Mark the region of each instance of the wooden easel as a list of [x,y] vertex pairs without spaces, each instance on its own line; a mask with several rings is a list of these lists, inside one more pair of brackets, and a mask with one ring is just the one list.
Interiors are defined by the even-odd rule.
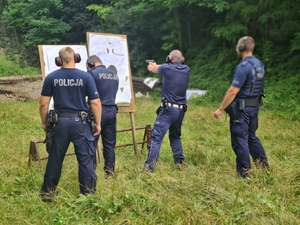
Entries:
[[[44,160],[48,159],[48,157],[41,157],[40,151],[38,146],[41,144],[44,144],[44,140],[31,140],[30,142],[29,153],[28,166],[30,166],[32,161],[35,161],[39,163],[40,170],[42,167],[41,161]],[[152,129],[151,125],[147,125],[145,126],[135,127],[134,131],[139,130],[144,130],[144,134],[143,139],[142,141],[136,142],[136,145],[141,144],[142,146],[142,150],[144,150],[144,145],[146,144],[147,145],[147,149],[149,149],[150,140],[151,138],[150,137]],[[100,138],[98,143],[97,150],[97,161],[100,162],[102,153],[99,151],[103,149],[100,146]],[[132,143],[127,143],[123,144],[117,145],[114,147],[117,148],[128,146],[132,146],[134,144]],[[129,128],[127,129],[117,130],[117,132],[123,132],[130,131],[133,129]],[[66,156],[76,155],[75,154],[75,153],[67,153]]]

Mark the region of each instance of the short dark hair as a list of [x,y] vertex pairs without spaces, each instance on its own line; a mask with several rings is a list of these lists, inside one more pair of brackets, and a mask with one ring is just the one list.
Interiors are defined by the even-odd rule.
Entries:
[[245,51],[253,52],[255,46],[255,42],[253,38],[249,36],[245,36],[240,39],[240,40],[245,46]]
[[73,59],[74,61],[74,50],[72,48],[68,47],[65,47],[61,49],[60,48],[59,55],[63,62],[66,62],[64,63],[69,64]]
[[101,60],[98,56],[94,55],[92,55],[88,58],[90,59],[95,63],[100,63],[102,66],[102,61]]

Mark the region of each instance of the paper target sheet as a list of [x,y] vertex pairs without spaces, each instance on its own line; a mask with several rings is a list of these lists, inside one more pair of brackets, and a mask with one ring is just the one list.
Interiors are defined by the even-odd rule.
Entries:
[[130,78],[131,80],[129,55],[128,52],[127,39],[125,35],[119,35],[95,33],[88,33],[88,48],[89,56],[94,55],[98,56],[102,62],[107,68],[116,72],[119,78],[119,89],[117,93],[116,100],[116,104],[130,104],[132,97],[132,92]]

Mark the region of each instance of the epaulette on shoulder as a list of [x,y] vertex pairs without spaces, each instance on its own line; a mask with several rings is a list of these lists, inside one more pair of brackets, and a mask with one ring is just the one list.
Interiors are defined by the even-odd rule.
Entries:
[[242,66],[246,66],[248,63],[248,61],[246,60],[241,63]]

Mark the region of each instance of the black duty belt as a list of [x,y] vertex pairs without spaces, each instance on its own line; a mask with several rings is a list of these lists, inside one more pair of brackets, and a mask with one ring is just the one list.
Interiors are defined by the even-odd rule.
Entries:
[[[183,109],[184,105],[175,104],[171,103],[167,103],[169,107],[170,106],[171,107]],[[161,103],[161,106],[163,106],[163,103]]]
[[252,99],[243,99],[245,104],[245,107],[254,107],[259,105],[260,103],[260,102],[259,98],[254,98]]
[[58,117],[60,118],[65,117],[79,117],[79,112],[75,113],[58,113]]

